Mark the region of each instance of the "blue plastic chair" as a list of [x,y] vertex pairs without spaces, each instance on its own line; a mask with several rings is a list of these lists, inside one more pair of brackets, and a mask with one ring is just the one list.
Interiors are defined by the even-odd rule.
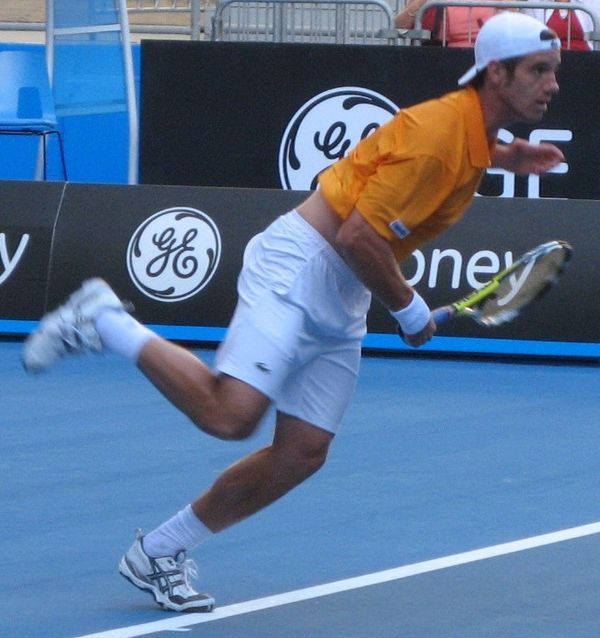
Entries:
[[51,135],[57,137],[64,179],[67,180],[67,172],[63,141],[56,114],[52,92],[50,86],[44,50],[32,49],[0,51],[0,135],[13,135],[40,136],[42,140],[43,168],[43,179],[47,180],[47,146]]

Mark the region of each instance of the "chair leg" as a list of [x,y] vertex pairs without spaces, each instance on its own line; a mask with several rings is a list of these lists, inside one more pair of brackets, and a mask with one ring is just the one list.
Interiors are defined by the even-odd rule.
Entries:
[[[15,136],[34,136],[41,142],[42,160],[42,165],[41,170],[42,174],[42,178],[45,182],[48,177],[48,136],[53,134],[57,135],[63,177],[64,181],[68,181],[68,175],[67,171],[66,158],[62,136],[60,132],[56,130],[46,131],[28,131],[0,130],[0,135]],[[39,146],[38,144],[37,159],[37,166],[35,175],[35,179],[39,179]]]
[[64,181],[68,181],[68,177],[66,163],[63,140],[60,131],[56,130],[46,131],[43,135],[44,142],[43,151],[43,158],[44,162],[43,171],[43,179],[47,180],[47,136],[52,135],[56,135],[58,144],[62,173]]
[[42,171],[43,169],[43,181],[47,181],[47,133],[42,133],[42,160],[43,166]]
[[61,131],[56,131],[58,138],[60,155],[61,161],[64,180],[68,182],[68,176],[67,172],[66,159],[64,150],[64,146]]

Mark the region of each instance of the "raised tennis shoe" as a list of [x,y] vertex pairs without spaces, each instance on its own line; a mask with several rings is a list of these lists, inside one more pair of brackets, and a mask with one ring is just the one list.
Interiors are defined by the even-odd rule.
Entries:
[[197,568],[193,560],[186,558],[186,554],[183,550],[174,557],[166,557],[154,558],[147,555],[143,547],[143,535],[141,530],[136,530],[136,540],[121,560],[118,568],[121,575],[138,588],[151,594],[160,607],[166,610],[181,612],[209,612],[213,610],[215,602],[213,597],[207,594],[196,591],[190,584],[190,580],[197,578]]
[[46,314],[42,319],[37,329],[29,335],[24,344],[22,359],[23,365],[28,372],[35,373],[42,372],[60,359],[67,355],[89,352],[100,352],[103,347],[100,337],[95,327],[95,320],[101,311],[108,308],[129,310],[104,280],[97,278],[87,280],[68,298],[66,302],[55,310]]

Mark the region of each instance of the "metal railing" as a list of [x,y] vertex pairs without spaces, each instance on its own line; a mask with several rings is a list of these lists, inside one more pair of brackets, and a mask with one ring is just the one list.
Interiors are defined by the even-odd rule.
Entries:
[[[600,16],[580,2],[561,2],[559,7],[554,0],[429,0],[416,12],[414,29],[394,29],[394,17],[405,4],[405,0],[126,0],[130,32],[134,34],[173,35],[187,36],[191,39],[314,42],[342,43],[419,45],[431,38],[431,32],[423,28],[423,18],[427,10],[437,7],[487,7],[499,9],[559,9],[584,12],[590,16],[594,29],[586,36],[593,49],[600,50]],[[45,22],[0,22],[0,31],[45,32]]]
[[330,43],[341,44],[383,44],[394,41],[395,35],[389,36],[392,31],[394,15],[386,0],[220,0],[217,5],[212,24],[211,40]]
[[[215,7],[215,0],[127,0],[126,5],[129,19],[130,33],[135,34],[174,35],[182,35],[194,40],[207,39],[212,17]],[[0,31],[44,32],[46,28],[45,22],[3,21],[0,24]]]
[[[214,3],[209,0],[127,0],[127,7],[131,32],[143,34],[176,34],[187,35],[193,40],[199,40],[206,31],[206,27],[210,22],[210,17],[214,11]],[[166,22],[165,18],[170,18],[170,23]],[[144,18],[143,22],[139,21],[140,17]]]
[[558,4],[553,0],[548,1],[528,0],[478,0],[474,2],[470,0],[427,0],[417,11],[415,17],[415,25],[413,29],[406,30],[402,29],[396,30],[397,38],[405,44],[420,44],[431,39],[432,35],[430,31],[423,28],[423,19],[426,12],[431,8],[440,7],[444,8],[451,7],[486,7],[504,10],[511,9],[547,9],[551,10],[556,9],[571,11],[580,11],[589,15],[594,29],[586,36],[594,50],[600,49],[600,18],[593,10],[578,2],[562,2]]

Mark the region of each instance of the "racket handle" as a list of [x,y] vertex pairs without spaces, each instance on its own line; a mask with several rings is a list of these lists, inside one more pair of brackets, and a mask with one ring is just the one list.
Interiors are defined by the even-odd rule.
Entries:
[[455,309],[451,306],[444,306],[433,310],[431,314],[432,318],[436,324],[436,325],[440,326],[452,319],[455,313]]

